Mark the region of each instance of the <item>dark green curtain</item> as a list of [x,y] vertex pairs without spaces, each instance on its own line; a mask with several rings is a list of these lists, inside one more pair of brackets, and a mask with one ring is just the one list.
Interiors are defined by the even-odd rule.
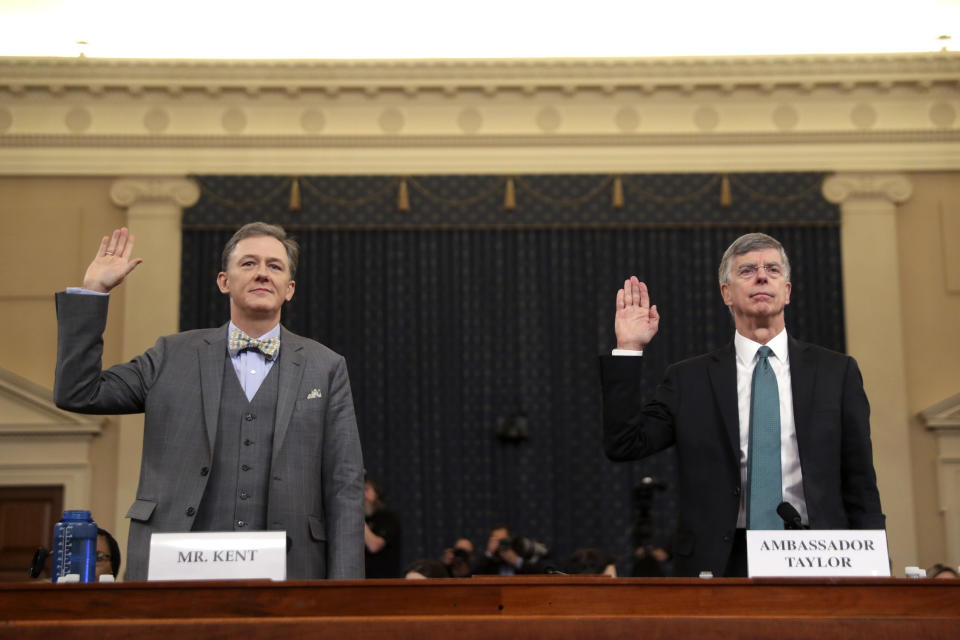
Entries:
[[[820,220],[602,226],[543,225],[496,228],[350,228],[296,225],[281,217],[244,215],[243,221],[262,218],[290,225],[303,248],[295,298],[285,311],[284,324],[292,331],[317,339],[347,357],[367,469],[386,487],[388,505],[398,513],[404,529],[404,560],[437,555],[457,537],[467,536],[482,550],[490,524],[505,520],[519,533],[547,542],[558,565],[577,547],[597,546],[622,555],[629,555],[635,518],[630,491],[647,475],[667,483],[668,489],[654,495],[652,542],[666,544],[675,524],[674,457],[669,451],[638,463],[614,464],[602,455],[597,355],[612,348],[614,297],[624,278],[635,273],[647,282],[663,318],[660,332],[646,354],[645,387],[652,390],[669,363],[719,346],[732,339],[732,322],[718,292],[717,265],[724,248],[742,232],[764,230],[784,242],[792,261],[794,289],[787,324],[793,336],[842,351],[844,346],[838,227],[828,211]],[[237,225],[185,224],[181,329],[221,325],[227,318],[226,304],[214,285],[220,250]],[[494,434],[498,420],[521,411],[528,417],[529,440],[518,444],[500,442]],[[394,216],[392,202],[380,207]]]

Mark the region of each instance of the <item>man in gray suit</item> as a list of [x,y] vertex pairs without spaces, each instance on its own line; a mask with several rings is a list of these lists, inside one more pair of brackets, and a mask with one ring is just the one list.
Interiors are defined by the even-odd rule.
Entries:
[[59,408],[96,414],[145,413],[143,455],[136,499],[126,515],[131,519],[126,580],[145,580],[152,532],[285,530],[288,539],[287,576],[291,579],[358,579],[364,576],[363,463],[345,359],[317,342],[293,334],[280,325],[282,304],[293,297],[299,247],[280,227],[257,222],[243,226],[225,246],[217,285],[230,299],[230,322],[216,329],[194,330],[160,338],[153,347],[131,361],[102,370],[102,334],[107,319],[108,294],[142,261],[131,257],[135,237],[124,228],[103,239],[80,288],[57,293],[58,355],[54,396]]

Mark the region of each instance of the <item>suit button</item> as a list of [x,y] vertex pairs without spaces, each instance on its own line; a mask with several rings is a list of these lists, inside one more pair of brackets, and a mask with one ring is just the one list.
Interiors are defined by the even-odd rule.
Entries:
[[207,467],[202,467],[200,472],[201,476],[207,476],[209,472],[209,468]]
[[241,466],[241,470],[245,471],[249,471],[250,470],[250,466],[246,464],[242,464]]
[[241,528],[246,526],[247,524],[246,522],[242,520],[238,520],[237,523],[237,527],[239,527]]
[[741,491],[739,486],[733,490],[733,495],[735,496],[739,496]]
[[253,441],[249,439],[245,439],[244,441],[244,445],[247,446],[249,446],[253,444]]
[[244,500],[248,498],[250,496],[249,495],[245,490],[241,490],[239,494],[239,497]]
[[186,509],[186,515],[190,516],[194,515],[196,511],[194,507],[191,506]]
[[255,414],[250,413],[246,413],[248,414],[245,414],[245,420],[247,421],[251,421],[255,419],[256,418]]

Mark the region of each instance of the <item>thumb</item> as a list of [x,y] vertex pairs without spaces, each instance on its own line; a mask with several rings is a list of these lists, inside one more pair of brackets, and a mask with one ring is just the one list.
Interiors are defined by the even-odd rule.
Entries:
[[127,266],[123,274],[123,278],[126,278],[137,266],[143,262],[143,259],[137,258],[130,261]]
[[651,305],[649,313],[649,318],[651,322],[658,323],[660,318],[656,305]]

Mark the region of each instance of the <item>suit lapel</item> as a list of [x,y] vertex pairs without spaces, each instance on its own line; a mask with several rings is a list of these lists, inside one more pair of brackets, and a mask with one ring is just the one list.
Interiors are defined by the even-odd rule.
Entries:
[[283,443],[297,398],[297,393],[303,373],[303,366],[304,356],[302,352],[303,348],[300,338],[281,327],[281,341],[280,356],[277,363],[279,370],[277,406],[273,445],[273,457],[275,461]]
[[739,454],[740,444],[736,363],[735,352],[732,343],[712,353],[713,359],[708,368],[709,375],[716,403],[720,410],[725,431],[733,460],[739,463]]
[[227,345],[227,325],[223,325],[218,329],[211,330],[206,336],[198,349],[200,372],[201,393],[204,419],[210,452],[214,451],[219,412]]
[[796,436],[802,467],[803,463],[803,454],[808,448],[805,444],[810,440],[811,412],[814,402],[814,397],[813,393],[816,374],[816,364],[807,345],[789,337],[789,350],[791,385]]

